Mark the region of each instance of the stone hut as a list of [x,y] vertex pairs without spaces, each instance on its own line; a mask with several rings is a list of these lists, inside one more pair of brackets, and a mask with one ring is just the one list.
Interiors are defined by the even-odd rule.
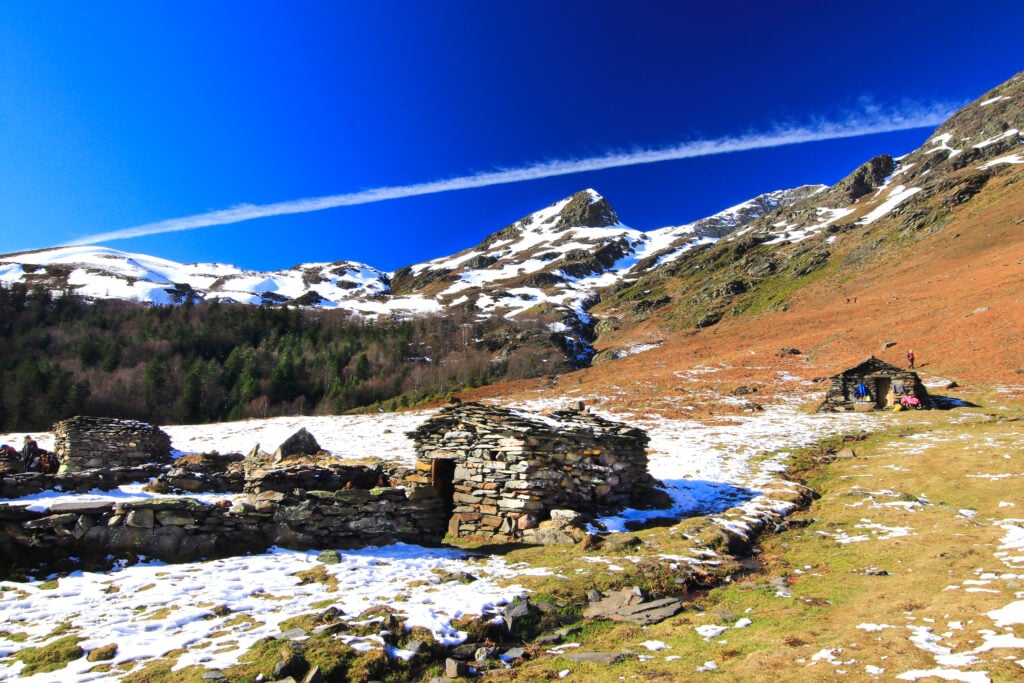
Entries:
[[898,403],[903,397],[912,396],[918,399],[923,407],[930,407],[930,399],[926,389],[916,373],[893,365],[872,356],[861,363],[830,378],[830,385],[825,399],[818,408],[818,412],[867,411],[891,408]]
[[665,507],[669,499],[648,472],[646,448],[649,440],[644,431],[590,414],[582,408],[533,416],[509,409],[460,402],[449,404],[409,435],[415,442],[417,458],[414,472],[405,476],[408,487],[431,486],[439,493],[451,515],[448,528],[448,535],[503,541],[516,540],[551,518],[551,510],[568,509],[587,514],[606,514],[627,507]]
[[57,423],[53,428],[55,439],[54,451],[60,462],[60,473],[71,473],[94,469],[124,467],[138,467],[148,464],[166,464],[171,462],[170,437],[160,429],[139,421],[97,417],[77,416]]

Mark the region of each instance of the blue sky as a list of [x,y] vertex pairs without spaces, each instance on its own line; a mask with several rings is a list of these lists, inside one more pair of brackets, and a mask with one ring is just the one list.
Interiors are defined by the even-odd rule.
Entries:
[[[925,141],[940,113],[969,102],[1024,68],[1020,44],[1009,27],[1024,27],[1024,2],[1004,2],[643,2],[462,1],[414,2],[179,2],[14,2],[0,4],[0,254],[83,240],[185,262],[219,261],[265,271],[313,261],[356,260],[386,270],[460,251],[528,213],[590,186],[608,198],[626,225],[643,230],[690,222],[764,192],[808,183],[833,183],[876,153],[904,154]],[[736,151],[690,156],[710,142]],[[99,240],[99,236],[148,233],[137,237]],[[844,137],[866,130],[893,131]],[[818,141],[780,144],[816,136]]]

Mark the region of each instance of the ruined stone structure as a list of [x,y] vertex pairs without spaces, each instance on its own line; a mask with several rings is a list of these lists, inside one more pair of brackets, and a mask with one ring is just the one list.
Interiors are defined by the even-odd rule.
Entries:
[[[830,378],[830,385],[824,401],[818,408],[818,412],[867,411],[890,408],[899,403],[904,396],[915,396],[923,407],[930,407],[931,402],[926,389],[916,373],[893,365],[872,356],[863,362]],[[858,387],[863,383],[867,395],[858,396]]]
[[[606,514],[625,507],[665,507],[671,502],[647,471],[647,436],[643,431],[590,414],[581,409],[536,416],[474,403],[450,404],[412,434],[419,458],[414,468],[386,471],[380,467],[350,466],[330,462],[329,454],[281,459],[255,449],[248,455],[192,454],[160,465],[150,462],[170,452],[165,433],[140,423],[77,417],[57,425],[57,445],[65,466],[57,475],[26,473],[0,477],[0,497],[14,498],[59,485],[65,492],[110,489],[129,481],[151,481],[146,490],[168,494],[198,492],[232,493],[233,500],[210,506],[188,497],[156,498],[131,502],[58,503],[46,511],[33,511],[16,504],[0,504],[0,570],[75,557],[101,564],[109,558],[144,555],[172,562],[264,551],[274,545],[297,549],[347,548],[400,541],[429,545],[440,543],[447,533],[457,537],[538,542],[577,542],[586,515]],[[112,464],[142,461],[145,466],[125,467]],[[76,471],[71,468],[99,464],[103,466]]]
[[627,507],[667,507],[668,495],[654,487],[658,484],[647,471],[647,435],[642,430],[601,418],[582,409],[554,412],[547,416],[529,416],[516,411],[474,403],[453,403],[441,409],[438,414],[412,433],[418,457],[414,473],[406,476],[409,487],[429,485],[437,490],[452,513],[447,533],[454,537],[476,537],[495,540],[518,540],[550,518],[553,509],[567,509],[589,514],[605,514]]
[[152,463],[159,464],[171,463],[170,438],[165,432],[148,424],[137,421],[95,417],[77,416],[58,423],[54,426],[55,443],[54,451],[60,461],[60,471],[71,473],[101,468],[136,467]]
[[399,488],[328,491],[298,491],[292,494],[270,491],[220,505],[208,505],[191,498],[159,498],[123,503],[99,502],[55,504],[46,512],[31,511],[21,506],[0,503],[0,555],[13,565],[30,566],[33,561],[53,562],[61,558],[76,557],[88,563],[112,556],[144,555],[171,562],[178,562],[264,551],[274,545],[296,549],[348,548],[399,541],[428,545],[439,543],[444,535],[448,518],[439,496],[409,496]]

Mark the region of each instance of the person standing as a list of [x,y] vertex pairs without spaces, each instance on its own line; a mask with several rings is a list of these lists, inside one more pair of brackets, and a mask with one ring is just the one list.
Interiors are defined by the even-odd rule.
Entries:
[[39,449],[37,443],[28,434],[24,437],[21,453],[23,471],[29,472],[33,465],[33,461],[36,457]]
[[908,350],[907,355],[907,359],[910,370],[915,368],[915,358],[914,354],[912,350]]

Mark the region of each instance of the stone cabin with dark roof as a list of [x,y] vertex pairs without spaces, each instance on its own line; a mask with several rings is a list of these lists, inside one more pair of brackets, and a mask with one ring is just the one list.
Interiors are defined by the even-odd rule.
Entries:
[[647,470],[647,434],[642,430],[594,415],[582,408],[537,415],[471,402],[458,402],[447,405],[408,436],[414,439],[418,458],[413,472],[405,476],[407,487],[433,486],[445,502],[450,514],[448,534],[453,537],[508,541],[529,539],[532,531],[551,518],[552,510],[566,509],[590,515],[609,514],[627,507],[667,507],[671,500]]
[[925,387],[915,372],[895,366],[872,356],[861,363],[831,377],[828,391],[824,400],[818,408],[818,412],[868,411],[891,409],[912,397],[917,399],[922,407],[931,407],[931,402]]

